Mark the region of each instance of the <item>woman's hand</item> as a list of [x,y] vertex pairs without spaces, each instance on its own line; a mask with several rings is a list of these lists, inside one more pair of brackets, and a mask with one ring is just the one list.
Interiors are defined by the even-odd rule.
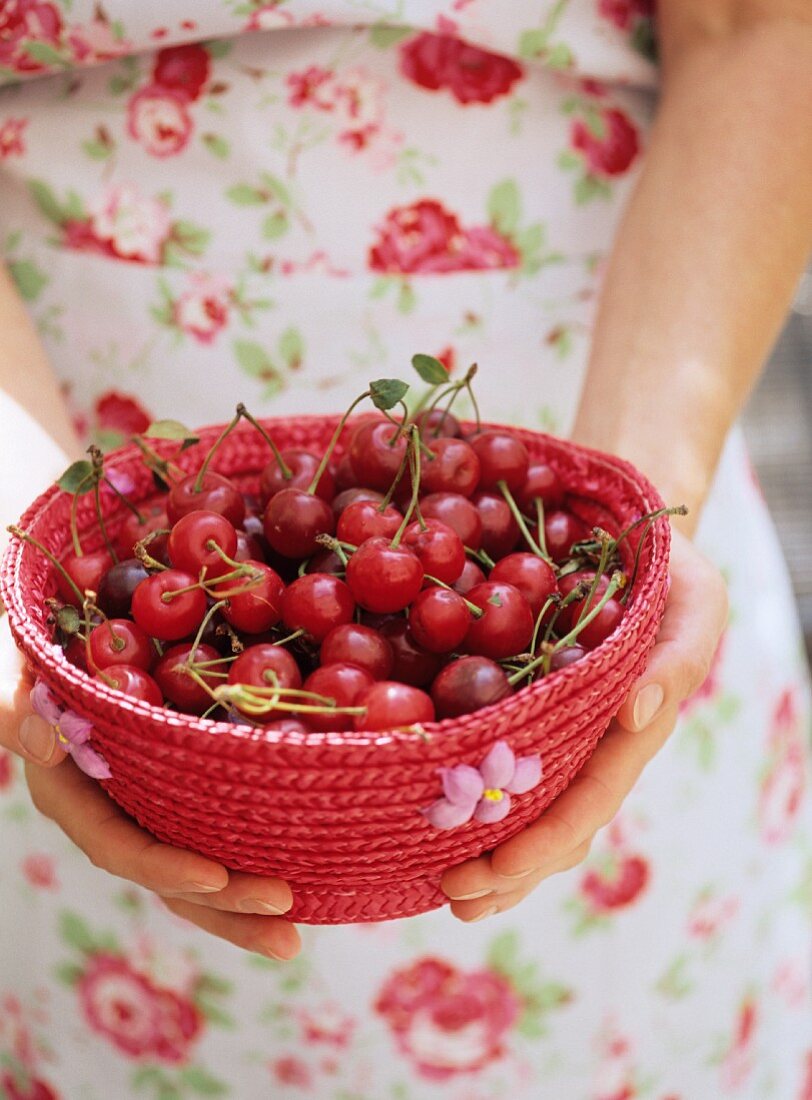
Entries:
[[665,616],[645,673],[634,686],[598,747],[567,789],[551,805],[537,821],[487,855],[469,861],[444,873],[441,887],[452,900],[451,911],[466,923],[512,908],[548,876],[574,867],[586,858],[596,832],[612,820],[648,762],[661,749],[676,724],[680,703],[693,694],[705,680],[727,617],[727,594],[719,571],[699,553],[685,536],[674,530],[671,561],[671,584]]
[[24,758],[25,773],[34,806],[54,822],[85,853],[94,866],[156,892],[171,911],[207,931],[245,949],[280,959],[291,959],[301,948],[298,934],[293,924],[272,915],[286,912],[292,904],[291,890],[284,881],[230,871],[209,858],[161,843],[141,828],[109,799],[97,782],[80,771],[58,746],[54,729],[33,712],[28,698],[32,682],[21,671],[19,660],[6,623],[0,622],[0,745]]

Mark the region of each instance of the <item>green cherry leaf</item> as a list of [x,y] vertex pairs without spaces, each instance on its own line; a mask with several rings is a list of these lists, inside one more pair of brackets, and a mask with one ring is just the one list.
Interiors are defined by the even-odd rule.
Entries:
[[369,389],[372,401],[377,408],[384,411],[390,409],[403,399],[409,388],[408,384],[398,379],[380,379],[370,383]]
[[69,635],[74,635],[78,633],[80,629],[81,623],[78,610],[72,605],[65,605],[57,610],[55,614],[57,625],[62,632]]
[[412,365],[423,381],[433,385],[438,385],[447,382],[449,377],[448,372],[441,362],[433,356],[422,354],[416,354],[411,358]]
[[72,495],[87,492],[92,488],[93,470],[91,463],[86,460],[79,460],[70,465],[57,481],[58,488]]
[[179,441],[184,443],[188,441],[196,442],[197,438],[191,430],[178,421],[169,419],[154,421],[142,434],[148,438],[153,438]]

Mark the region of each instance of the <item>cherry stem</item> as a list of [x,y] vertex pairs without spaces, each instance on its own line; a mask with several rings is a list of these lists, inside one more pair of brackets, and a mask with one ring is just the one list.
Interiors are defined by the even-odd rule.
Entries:
[[545,513],[544,502],[541,497],[536,497],[535,500],[537,523],[538,546],[542,551],[542,555],[546,560],[551,561],[546,542],[545,519]]
[[270,435],[264,427],[249,413],[244,404],[240,403],[236,406],[236,411],[238,415],[249,422],[261,435],[271,448],[275,459],[284,479],[289,480],[293,477],[293,471],[286,464],[277,446]]
[[644,515],[640,517],[622,532],[617,538],[614,543],[615,549],[627,538],[632,531],[642,524],[648,521],[653,521],[664,516],[684,516],[688,514],[688,508],[684,505],[678,506],[666,507]]
[[584,580],[577,584],[560,602],[557,607],[555,612],[546,628],[543,641],[546,642],[550,639],[561,611],[566,607],[579,600],[584,599],[588,592],[589,588],[588,582]]
[[[148,469],[155,474],[168,486],[173,486],[175,478],[184,477],[184,471],[178,466],[168,460],[162,459],[158,453],[141,437],[137,435],[132,440],[141,452],[144,461]],[[174,467],[174,475],[170,468]]]
[[200,581],[195,584],[172,590],[166,591],[162,593],[160,599],[162,603],[169,603],[175,598],[179,596],[204,587]]
[[[229,702],[250,715],[262,715],[274,710],[279,710],[302,713],[364,715],[367,708],[359,707],[336,707],[334,699],[298,689],[275,686],[264,687],[237,683],[217,686],[213,694],[216,700]],[[302,699],[317,700],[316,704],[298,702]],[[281,699],[282,695],[288,696],[290,699]]]
[[586,597],[583,602],[576,624],[580,623],[587,611],[597,590],[600,580],[606,570],[611,550],[613,553],[615,545],[610,535],[599,528],[595,528],[594,532],[601,545],[601,551],[595,574]]
[[[482,617],[484,610],[463,596],[461,596],[472,615],[477,619]],[[425,574],[425,579],[440,587],[444,588],[450,591],[456,591],[453,587],[433,575]]]
[[242,416],[238,405],[237,411],[232,419],[224,428],[209,450],[197,474],[193,487],[193,493],[199,493],[202,491],[204,478],[213,457],[223,441],[231,432],[235,428]]
[[139,524],[143,524],[147,519],[140,511],[135,504],[126,497],[105,474],[102,479],[107,486],[125,505],[136,517]]
[[600,612],[608,601],[622,584],[623,578],[622,573],[616,572],[612,577],[606,590],[598,603],[570,632],[557,642],[548,650],[529,664],[520,672],[515,673],[507,679],[511,686],[526,676],[534,673],[536,669],[543,666],[548,673],[551,657],[557,652],[573,643],[581,632]]
[[199,627],[195,637],[186,664],[191,665],[197,649],[200,645],[206,628],[212,619],[215,613],[227,604],[227,600],[224,599],[217,602],[208,610]]
[[381,513],[389,506],[396,490],[406,470],[407,464],[411,463],[410,448],[408,445],[402,457],[399,467],[394,479],[377,510]]
[[147,552],[146,547],[159,536],[163,535],[167,535],[171,533],[169,529],[157,529],[136,542],[133,548],[134,555],[147,569],[151,569],[157,571],[165,571],[168,567],[156,559],[152,558]]
[[90,482],[92,475],[89,475],[80,482],[72,496],[71,503],[69,523],[73,550],[76,557],[82,557],[84,554],[79,537],[78,526],[78,500],[83,487]]
[[6,529],[8,533],[33,546],[46,556],[46,557],[57,570],[72,590],[79,602],[79,606],[83,607],[84,595],[76,583],[59,560],[36,539],[25,532],[16,525],[8,525]]
[[327,448],[307,490],[308,495],[314,495],[320,480],[328,464],[346,422],[354,409],[364,400],[371,395],[371,390],[368,389],[354,400],[338,422]]
[[535,653],[539,634],[544,617],[549,609],[556,604],[561,602],[560,596],[556,593],[552,593],[545,601],[536,619],[530,647],[530,652]]
[[492,569],[495,565],[494,561],[483,549],[475,550],[466,546],[465,549],[466,554],[474,560],[482,564],[488,569]]
[[[348,563],[348,559],[344,549],[345,545],[349,546],[352,544],[342,544],[341,541],[327,534],[321,534],[316,537],[316,542],[335,553],[345,568],[345,570]],[[357,548],[353,547],[353,550]]]
[[295,640],[304,635],[305,631],[303,629],[299,629],[280,639],[276,640],[273,644],[279,646],[283,646]]
[[420,468],[419,431],[416,425],[410,425],[408,429],[409,433],[409,443],[407,447],[407,455],[411,449],[412,457],[412,493],[410,503],[404,514],[403,519],[391,543],[392,548],[398,548],[406,529],[411,521],[411,517],[418,505],[418,500],[420,484]]
[[103,455],[99,448],[92,444],[87,450],[91,457],[94,480],[93,488],[95,509],[99,526],[107,549],[114,563],[118,564],[119,558],[109,537],[101,508],[100,491],[100,483],[103,477]]
[[625,606],[629,598],[638,573],[641,554],[644,542],[650,529],[656,521],[654,518],[650,518],[641,536],[636,549],[630,581],[628,586],[620,598],[620,602]]
[[466,374],[464,382],[474,409],[476,424],[476,431],[481,432],[481,419],[479,407],[471,383],[478,369],[478,365],[473,363]]
[[552,565],[552,561],[547,554],[543,552],[532,536],[513,496],[505,480],[499,480],[497,485],[511,512],[524,538],[534,555]]

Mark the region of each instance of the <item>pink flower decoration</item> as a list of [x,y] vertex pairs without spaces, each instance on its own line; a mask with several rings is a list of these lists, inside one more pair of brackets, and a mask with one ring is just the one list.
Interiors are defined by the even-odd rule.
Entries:
[[464,824],[473,818],[481,823],[490,824],[503,820],[511,809],[511,794],[522,794],[537,786],[542,776],[542,764],[540,756],[528,756],[517,759],[507,742],[499,741],[493,745],[478,768],[464,764],[439,769],[445,796],[421,812],[436,829],[452,829]]
[[91,723],[74,712],[62,706],[42,680],[38,680],[29,695],[34,711],[56,730],[59,745],[72,756],[77,766],[87,774],[96,779],[109,779],[112,775],[109,767],[103,759],[88,743],[93,727]]

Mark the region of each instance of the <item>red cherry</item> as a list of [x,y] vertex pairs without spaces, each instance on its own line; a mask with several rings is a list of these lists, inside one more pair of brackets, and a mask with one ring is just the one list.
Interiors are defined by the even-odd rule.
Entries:
[[264,514],[264,527],[266,538],[274,550],[288,558],[306,558],[318,549],[317,536],[321,534],[332,535],[335,529],[335,520],[330,506],[319,497],[294,488],[281,490],[270,501]]
[[414,422],[419,428],[424,441],[429,442],[440,437],[459,437],[461,433],[461,427],[459,422],[453,414],[442,409],[436,408],[429,410],[423,410],[414,417]]
[[520,508],[534,518],[536,514],[535,499],[541,499],[547,509],[558,509],[564,500],[564,488],[558,476],[550,466],[541,462],[532,462],[529,467],[526,479],[523,485],[516,495]]
[[362,424],[354,431],[350,444],[349,453],[352,467],[361,484],[369,488],[386,492],[394,482],[399,470],[408,445],[408,436],[406,432],[398,433],[398,429],[387,420],[374,420]]
[[[182,711],[193,714],[201,714],[213,705],[213,699],[201,684],[189,673],[189,658],[193,653],[193,661],[197,664],[218,660],[220,654],[210,646],[200,644],[195,649],[191,643],[185,642],[167,649],[155,667],[153,675],[165,699],[173,703]],[[213,690],[221,681],[204,669],[196,668],[195,672]],[[212,668],[219,669],[223,666],[216,665]]]
[[[375,681],[368,671],[354,664],[344,663],[335,663],[317,668],[307,679],[304,684],[304,690],[333,700],[338,707],[352,707],[356,705],[356,701]],[[353,715],[335,714],[325,710],[324,714],[307,712],[307,721],[315,731],[345,731],[353,728]],[[314,701],[308,700],[308,705],[319,705]]]
[[87,661],[86,646],[84,640],[76,635],[72,635],[69,639],[64,648],[65,657],[71,664],[85,672],[88,672]]
[[565,647],[553,654],[550,660],[550,667],[551,671],[556,671],[575,663],[587,655],[587,650],[578,644]]
[[434,653],[449,653],[458,647],[465,639],[471,620],[471,613],[463,597],[448,589],[435,587],[422,590],[411,605],[409,613],[409,628],[415,641],[424,648]]
[[242,529],[236,530],[237,546],[235,553],[231,556],[238,562],[245,562],[251,560],[259,561],[263,559],[264,555],[263,545],[260,541],[254,534],[250,534]]
[[92,629],[88,637],[89,664],[92,669],[104,670],[111,666],[123,664],[149,670],[155,661],[157,654],[149,636],[135,623],[127,619],[108,619]]
[[[283,688],[299,689],[302,685],[302,678],[300,670],[292,654],[282,646],[266,643],[258,643],[245,649],[230,666],[228,670],[228,684],[241,684],[265,688],[277,686]],[[290,712],[278,710],[273,710],[264,715],[251,716],[254,720],[265,723],[283,718]]]
[[412,523],[407,527],[402,540],[418,557],[427,575],[434,577],[446,584],[454,584],[462,573],[466,562],[465,549],[459,536],[452,528],[438,520],[429,518],[425,520],[425,528],[418,522]]
[[306,573],[326,573],[343,577],[345,571],[345,567],[344,563],[334,551],[325,548],[320,550],[309,559],[306,568]]
[[335,495],[331,503],[331,505],[336,521],[348,506],[356,501],[369,501],[381,504],[385,495],[374,490],[361,487],[351,487]]
[[538,615],[548,597],[558,590],[557,578],[553,568],[544,560],[531,553],[519,552],[503,558],[497,562],[490,574],[490,580],[511,584],[520,591],[530,605],[534,618]]
[[[610,597],[593,620],[583,627],[577,636],[577,643],[583,648],[592,649],[600,644],[613,633],[620,623],[624,615],[625,608],[615,597]],[[574,611],[571,614],[572,630],[574,628],[578,613]],[[573,609],[579,605],[574,604]]]
[[475,550],[480,548],[482,533],[482,519],[475,506],[467,498],[455,493],[436,493],[428,495],[420,501],[421,512],[426,519],[433,518],[438,520],[455,530],[466,548]]
[[345,453],[340,458],[337,465],[335,475],[335,484],[339,494],[344,491],[359,486],[359,480],[352,467],[349,453]]
[[219,513],[227,518],[235,528],[240,527],[245,517],[245,503],[242,495],[234,484],[224,476],[209,470],[204,474],[200,491],[196,489],[197,474],[189,474],[171,487],[167,500],[167,515],[173,525],[184,515],[197,510],[205,510]]
[[[309,451],[296,448],[281,449],[282,458],[292,477],[285,477],[275,457],[273,457],[261,472],[259,489],[261,502],[264,506],[278,492],[284,489],[293,488],[307,490],[312,482],[321,461],[321,457]],[[315,489],[315,495],[328,502],[335,496],[335,482],[329,467],[324,470]]]
[[457,717],[480,709],[498,702],[513,692],[506,674],[500,665],[484,656],[465,656],[451,662],[442,669],[432,684],[431,695],[434,702],[438,719]]
[[281,616],[281,603],[285,585],[277,573],[269,566],[257,561],[249,561],[243,564],[251,569],[252,573],[223,581],[222,585],[212,590],[215,598],[228,600],[222,612],[225,619],[235,628],[250,634],[257,634],[267,630],[278,622]]
[[237,548],[237,534],[233,525],[221,514],[206,510],[186,512],[174,525],[168,539],[168,551],[174,567],[196,575],[205,567],[208,576],[215,577],[232,569],[217,551],[208,547],[213,542],[227,556],[233,559]]
[[[139,504],[138,509],[144,521],[140,522],[136,514],[128,512],[118,531],[116,543],[122,557],[129,557],[133,555],[136,543],[142,540],[149,534],[157,530],[168,529],[170,525],[166,511],[166,496],[162,496],[154,500]],[[152,542],[149,546],[151,554],[156,543]]]
[[520,529],[505,500],[500,494],[484,491],[476,493],[472,500],[482,520],[482,534],[480,546],[492,559],[500,558],[514,549],[521,536]]
[[394,656],[392,647],[385,637],[370,627],[354,623],[348,623],[334,627],[325,638],[321,645],[320,658],[322,666],[344,663],[353,664],[368,671],[374,680],[383,680],[390,677],[394,663]]
[[551,558],[557,563],[565,562],[569,557],[572,544],[588,537],[589,533],[585,524],[579,519],[568,512],[560,511],[553,511],[545,515],[544,527],[546,548]]
[[366,713],[355,718],[354,725],[356,730],[380,731],[407,727],[417,723],[433,722],[434,718],[434,705],[429,695],[417,688],[406,684],[390,681],[380,681],[375,683],[356,699],[355,705],[366,707]]
[[131,665],[121,664],[106,668],[103,677],[97,677],[100,681],[131,697],[157,707],[163,706],[164,700],[160,687],[153,677],[142,668]]
[[497,489],[499,481],[505,481],[512,494],[520,491],[526,480],[529,467],[529,456],[525,445],[516,437],[506,432],[498,431],[487,431],[470,437],[469,441],[480,461],[480,489]]
[[455,591],[464,596],[475,586],[486,581],[486,576],[482,569],[472,559],[467,559],[460,575],[457,580],[453,585]]
[[407,620],[403,618],[393,618],[379,626],[380,633],[390,645],[393,653],[394,663],[391,674],[391,678],[413,686],[422,687],[430,684],[437,674],[442,664],[442,658],[420,647],[411,634]]
[[484,613],[479,619],[472,619],[465,642],[465,647],[469,652],[498,660],[524,652],[531,639],[534,627],[534,618],[528,602],[516,588],[509,584],[488,581],[471,589],[467,596],[468,600],[482,609]]
[[148,577],[135,588],[132,600],[132,615],[138,625],[148,634],[163,641],[174,641],[193,633],[199,626],[206,614],[206,595],[193,575],[179,570],[169,569]]
[[412,602],[422,587],[424,576],[424,570],[417,555],[407,546],[402,545],[395,547],[385,538],[372,538],[363,543],[350,557],[345,578],[357,603],[368,610],[381,613],[399,611]]
[[[578,585],[584,585],[591,589],[595,576],[595,570],[581,569],[560,578],[559,583],[559,590],[562,597],[567,597]],[[556,632],[561,635],[568,633],[574,624],[586,602],[586,598],[566,605],[561,609],[556,621]],[[601,598],[610,582],[609,575],[602,574],[599,579],[593,599],[590,603],[590,607]]]
[[381,512],[379,504],[366,500],[356,500],[343,510],[337,522],[336,535],[339,540],[358,546],[370,538],[377,537],[393,538],[397,532],[403,519],[401,512],[394,505],[389,505]]
[[479,484],[480,476],[480,465],[478,457],[472,447],[464,440],[445,436],[429,443],[433,458],[427,455],[421,456],[421,491],[427,494],[437,492],[454,492],[469,498]]
[[285,624],[291,631],[302,629],[314,641],[321,642],[333,628],[352,621],[355,609],[355,603],[351,590],[344,581],[333,575],[317,573],[303,575],[286,588],[282,596],[282,617]]
[[[89,590],[98,593],[103,577],[113,564],[113,559],[106,549],[80,555],[70,552],[60,559],[63,567],[82,593]],[[81,607],[81,603],[70,586],[60,572],[57,572],[57,590],[63,599],[74,606]]]
[[107,616],[121,618],[129,615],[133,591],[139,582],[149,575],[143,564],[135,558],[128,558],[113,565],[104,575],[99,585],[97,596],[97,604]]

